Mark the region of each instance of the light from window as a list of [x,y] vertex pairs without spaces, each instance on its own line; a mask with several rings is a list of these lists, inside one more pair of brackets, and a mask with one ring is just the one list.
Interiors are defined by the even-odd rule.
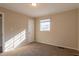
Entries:
[[4,47],[4,52],[8,51],[13,50],[21,44],[26,38],[26,31],[24,29],[23,31],[19,33],[7,41],[5,42]]
[[40,31],[50,31],[50,19],[46,19],[44,20],[40,20]]

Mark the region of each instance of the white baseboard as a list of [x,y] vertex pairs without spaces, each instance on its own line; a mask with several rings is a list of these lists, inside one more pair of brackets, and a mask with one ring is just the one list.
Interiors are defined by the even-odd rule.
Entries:
[[46,44],[50,45],[57,46],[65,48],[72,49],[78,51],[79,51],[79,49],[70,47],[61,46],[52,44],[46,42],[42,42],[38,41],[37,42]]

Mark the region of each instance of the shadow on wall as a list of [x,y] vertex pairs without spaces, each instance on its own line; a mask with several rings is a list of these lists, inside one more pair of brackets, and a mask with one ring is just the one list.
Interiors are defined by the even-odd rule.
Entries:
[[24,30],[18,34],[10,39],[4,43],[4,52],[8,51],[13,50],[21,44],[26,38],[26,31]]

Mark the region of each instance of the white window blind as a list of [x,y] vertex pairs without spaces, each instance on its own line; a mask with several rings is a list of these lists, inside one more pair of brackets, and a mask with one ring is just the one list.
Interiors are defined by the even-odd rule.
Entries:
[[50,31],[50,19],[43,19],[45,20],[40,20],[40,31]]

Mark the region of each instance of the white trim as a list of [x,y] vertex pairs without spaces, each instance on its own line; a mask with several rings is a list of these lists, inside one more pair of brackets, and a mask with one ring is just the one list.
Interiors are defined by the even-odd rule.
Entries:
[[4,13],[2,12],[0,12],[1,15],[2,13],[2,52],[4,52]]
[[60,47],[71,49],[78,51],[79,51],[77,48],[69,47],[63,46],[55,45],[50,43],[38,41],[35,42],[46,44],[55,46]]

